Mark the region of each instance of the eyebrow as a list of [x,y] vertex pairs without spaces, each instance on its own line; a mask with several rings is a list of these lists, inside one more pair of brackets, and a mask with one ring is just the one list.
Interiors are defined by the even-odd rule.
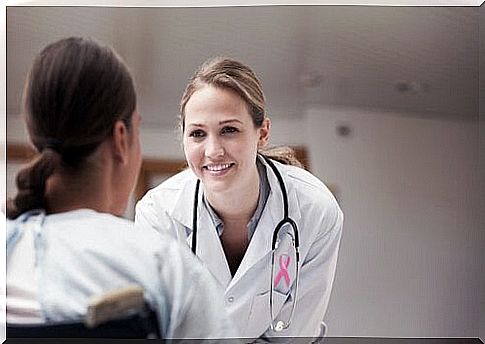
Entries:
[[[242,124],[244,123],[237,119],[231,119],[227,120],[221,121],[217,124],[222,125],[233,123],[237,123]],[[188,122],[187,127],[192,127],[190,126],[197,127],[205,127],[205,125],[200,123],[189,123]]]
[[237,122],[236,123],[242,124],[242,122],[240,120],[236,119],[231,119],[227,120],[219,122],[220,125],[231,123]]

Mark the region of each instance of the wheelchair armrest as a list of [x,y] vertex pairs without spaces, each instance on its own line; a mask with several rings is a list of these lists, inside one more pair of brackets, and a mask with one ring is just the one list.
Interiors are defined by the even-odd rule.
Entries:
[[144,290],[138,286],[129,286],[124,288],[118,289],[92,298],[89,302],[85,319],[85,323],[86,327],[91,328],[95,327],[102,323],[118,318],[123,315],[130,314],[142,310],[145,306],[145,302],[143,296]]

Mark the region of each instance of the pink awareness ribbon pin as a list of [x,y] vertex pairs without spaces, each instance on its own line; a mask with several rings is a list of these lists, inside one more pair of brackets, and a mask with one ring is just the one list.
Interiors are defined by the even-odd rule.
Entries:
[[[292,258],[288,255],[286,254],[282,254],[279,256],[279,260],[280,270],[278,274],[275,279],[275,285],[276,287],[279,283],[282,277],[283,277],[288,287],[289,287],[290,282],[290,278],[287,269],[290,263],[291,259]],[[286,258],[285,260],[283,259]]]

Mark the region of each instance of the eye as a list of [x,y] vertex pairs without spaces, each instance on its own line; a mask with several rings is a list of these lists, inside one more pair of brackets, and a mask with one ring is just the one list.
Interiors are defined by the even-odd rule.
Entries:
[[235,127],[231,126],[226,126],[221,129],[221,134],[230,134],[239,132],[239,129]]
[[194,130],[189,133],[189,137],[200,138],[204,137],[205,136],[205,132],[204,131],[200,129],[195,129],[197,130]]

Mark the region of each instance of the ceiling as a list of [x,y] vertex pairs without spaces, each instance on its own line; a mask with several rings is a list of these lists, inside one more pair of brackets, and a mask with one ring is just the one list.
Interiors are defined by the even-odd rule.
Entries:
[[251,66],[261,78],[265,90],[269,112],[273,116],[298,116],[313,106],[352,106],[464,119],[476,118],[478,109],[479,7],[291,6],[246,6],[240,7],[191,8],[40,7],[7,7],[7,113],[11,116],[18,115],[23,83],[33,57],[46,44],[60,38],[72,35],[90,36],[113,46],[124,58],[134,73],[139,95],[139,106],[146,127],[175,125],[179,100],[187,80],[198,65],[210,56],[225,55],[237,58]]

